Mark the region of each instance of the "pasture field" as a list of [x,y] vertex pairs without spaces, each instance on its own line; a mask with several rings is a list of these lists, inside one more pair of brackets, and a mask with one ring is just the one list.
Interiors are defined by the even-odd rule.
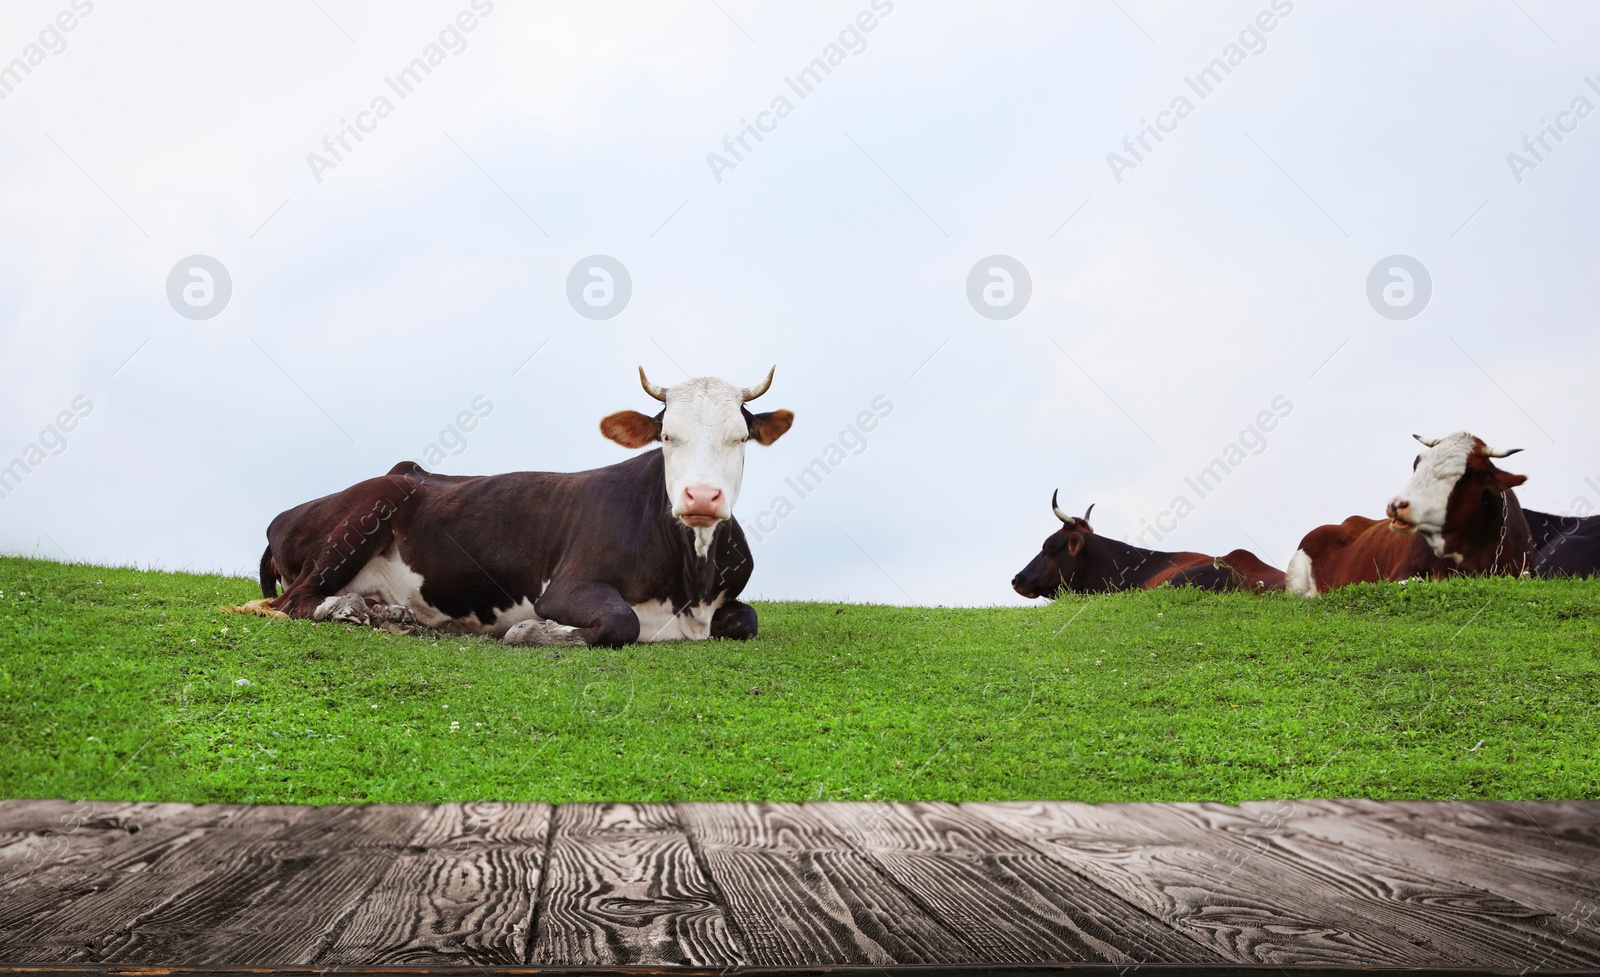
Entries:
[[259,596],[251,580],[108,568],[0,556],[0,797],[291,803],[507,800],[945,799],[1214,800],[1347,796],[1382,798],[1600,798],[1600,581],[1469,580],[1355,587],[1316,601],[1164,590],[1063,600],[1031,608],[937,609],[813,603],[758,603],[763,636],[754,641],[656,644],[611,650],[513,648],[473,637],[417,638],[326,624],[225,615],[217,607]]

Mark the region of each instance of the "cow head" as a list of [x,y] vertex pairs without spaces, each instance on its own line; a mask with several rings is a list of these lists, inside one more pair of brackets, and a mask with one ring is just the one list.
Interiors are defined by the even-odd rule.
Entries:
[[1074,582],[1087,561],[1083,553],[1094,532],[1088,520],[1094,506],[1090,505],[1083,518],[1068,516],[1059,509],[1056,492],[1052,494],[1052,510],[1064,526],[1045,540],[1040,553],[1020,572],[1012,580],[1013,589],[1024,598],[1053,597],[1062,589],[1072,589]]
[[1436,555],[1462,560],[1459,540],[1487,527],[1497,532],[1508,515],[1509,502],[1501,497],[1526,481],[1526,476],[1504,472],[1495,466],[1492,459],[1506,457],[1522,449],[1496,450],[1468,432],[1457,432],[1441,439],[1426,439],[1413,435],[1426,448],[1414,461],[1412,477],[1406,487],[1388,503],[1386,511],[1394,532],[1421,534]]
[[628,448],[638,448],[657,441],[661,442],[665,471],[665,488],[674,518],[696,532],[698,554],[706,554],[717,525],[730,518],[740,488],[746,442],[752,439],[765,446],[774,442],[792,426],[793,414],[788,409],[753,415],[744,405],[764,394],[771,385],[775,366],[764,381],[753,388],[740,388],[714,377],[693,378],[666,389],[650,382],[641,366],[639,373],[644,390],[665,405],[654,417],[630,410],[613,413],[602,420],[599,428],[606,437]]

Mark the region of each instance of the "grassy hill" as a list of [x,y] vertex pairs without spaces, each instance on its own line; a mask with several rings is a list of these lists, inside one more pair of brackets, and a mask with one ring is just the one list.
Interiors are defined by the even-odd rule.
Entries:
[[1034,608],[938,609],[799,603],[760,604],[762,638],[748,643],[671,643],[613,650],[511,648],[476,638],[419,639],[345,626],[224,615],[216,607],[259,595],[248,580],[0,558],[0,796],[251,802],[506,800],[939,799],[1225,800],[1290,796],[1600,798],[1600,583],[1501,580],[1356,587],[1317,601],[1169,591],[1073,598]]

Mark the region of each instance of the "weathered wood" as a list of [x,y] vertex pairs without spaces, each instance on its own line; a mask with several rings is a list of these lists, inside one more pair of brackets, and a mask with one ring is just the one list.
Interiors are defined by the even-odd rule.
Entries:
[[406,846],[315,961],[322,966],[520,966],[528,961],[531,931],[552,809],[546,804],[451,804],[425,811]]
[[12,936],[23,933],[38,920],[70,907],[79,899],[104,890],[123,874],[140,873],[172,852],[196,841],[205,831],[241,813],[245,808],[217,805],[199,807],[177,805],[163,816],[139,823],[140,831],[134,832],[131,823],[121,837],[93,850],[94,857],[67,857],[0,882],[0,933]]
[[1251,852],[1230,838],[1210,839],[1184,823],[1153,826],[1130,816],[1123,805],[1093,805],[1061,802],[972,804],[961,805],[1027,839],[1043,853],[1133,905],[1139,906],[1226,960],[1244,964],[1291,966],[1354,966],[1421,965],[1439,960],[1437,954],[1395,933],[1356,924],[1338,905],[1344,894],[1317,881],[1313,888],[1285,887],[1279,879],[1262,878]]
[[257,845],[253,859],[232,862],[203,878],[129,928],[124,945],[103,958],[109,963],[153,963],[175,959],[193,960],[197,965],[308,965],[342,923],[350,917],[413,832],[427,808],[422,805],[338,806],[315,809]]
[[978,962],[979,956],[813,814],[795,805],[759,804],[682,804],[677,807],[699,854],[723,897],[738,940],[752,963],[759,966],[932,964]]
[[552,836],[545,894],[540,903],[535,966],[670,966],[737,967],[748,962],[731,936],[718,893],[697,858],[671,805],[575,804],[558,807]]
[[805,808],[859,849],[986,962],[1107,962],[1130,963],[1216,961],[1216,954],[1175,933],[1169,926],[1067,870],[991,822],[948,803],[879,804],[859,803],[809,803]]
[[1360,920],[1364,931],[1390,930],[1434,951],[1432,963],[1520,968],[1532,965],[1531,950],[1554,966],[1580,969],[1600,966],[1600,951],[1574,942],[1551,946],[1547,924],[1549,915],[1478,886],[1458,883],[1429,870],[1411,869],[1393,860],[1372,858],[1361,850],[1335,845],[1281,825],[1264,825],[1235,808],[1212,804],[1175,804],[1167,805],[1126,805],[1128,816],[1157,829],[1182,826],[1214,848],[1245,849],[1253,856],[1242,868],[1256,884],[1280,891],[1317,886],[1327,893],[1325,900]]
[[0,966],[53,968],[492,969],[628,967],[713,973],[743,967],[825,968],[910,966],[938,970],[1075,967],[1076,972],[1219,973],[1230,967],[1412,969],[1600,972],[1600,803],[1341,801],[1210,804],[583,804],[453,804],[322,808],[0,802],[0,907]]
[[310,808],[276,807],[230,808],[214,812],[196,808],[152,844],[137,846],[93,879],[86,891],[78,892],[45,914],[34,913],[26,925],[8,933],[8,941],[33,948],[23,961],[98,962],[126,946],[130,932],[146,916],[155,912],[213,874],[243,864],[262,869],[263,842],[309,812]]
[[1492,864],[1529,868],[1570,890],[1600,903],[1600,802],[1563,803],[1549,802],[1378,802],[1359,800],[1295,802],[1308,818],[1322,814],[1371,823],[1440,851],[1452,851]]
[[187,811],[189,804],[113,803],[90,801],[25,801],[0,801],[0,891],[15,881],[49,865],[65,865],[92,858],[108,847],[141,830],[145,823],[157,821]]
[[[1292,829],[1378,856],[1399,859],[1420,869],[1442,871],[1457,882],[1495,889],[1534,907],[1560,914],[1581,902],[1600,905],[1600,876],[1593,865],[1600,860],[1600,850],[1575,851],[1572,844],[1531,833],[1524,835],[1501,826],[1498,830],[1468,829],[1425,812],[1416,814],[1366,802],[1330,801],[1296,801],[1294,814],[1286,821]],[[1240,812],[1250,815],[1257,804],[1240,804]]]

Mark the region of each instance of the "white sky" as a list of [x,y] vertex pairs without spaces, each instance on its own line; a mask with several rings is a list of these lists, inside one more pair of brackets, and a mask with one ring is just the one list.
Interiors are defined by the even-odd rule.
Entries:
[[[854,53],[803,101],[784,85],[871,2],[494,3],[467,41],[403,101],[384,85],[470,1],[94,4],[0,104],[0,465],[17,456],[80,395],[94,410],[0,505],[0,550],[98,562],[252,573],[273,514],[418,456],[478,396],[494,407],[443,471],[578,470],[626,458],[595,426],[616,408],[650,409],[633,366],[670,385],[687,370],[749,384],[779,365],[765,408],[793,408],[798,423],[777,446],[751,449],[738,514],[746,525],[877,396],[894,406],[867,441],[757,545],[752,597],[960,604],[1018,603],[1007,583],[1057,525],[1046,506],[1055,487],[1070,512],[1094,503],[1097,530],[1126,539],[1191,490],[1185,484],[1280,395],[1293,411],[1161,544],[1216,553],[1247,545],[1281,566],[1307,529],[1358,512],[1375,515],[1410,472],[1411,435],[1466,430],[1523,453],[1505,467],[1530,474],[1524,504],[1557,511],[1600,506],[1595,389],[1600,115],[1584,120],[1517,182],[1506,156],[1581,95],[1600,108],[1600,8],[1533,0],[1411,5],[1297,0],[1252,55],[1203,101],[1185,85],[1270,2],[1028,1],[950,9],[898,0]],[[565,279],[580,257],[612,254],[632,273],[633,299],[618,318],[592,322],[567,305]],[[1379,317],[1365,298],[1368,270],[1395,253],[1416,256],[1432,273],[1432,303],[1406,322]],[[217,318],[193,322],[167,304],[167,273],[189,254],[214,255],[232,274],[233,298]],[[965,299],[968,270],[995,253],[1017,257],[1033,277],[1031,304],[1012,320],[981,318]],[[766,139],[717,183],[706,156],[780,94],[797,104]],[[0,9],[0,68],[21,55],[70,3],[9,0]],[[1106,156],[1181,94],[1194,110],[1119,184]],[[381,93],[396,105],[319,184],[305,157]]]

